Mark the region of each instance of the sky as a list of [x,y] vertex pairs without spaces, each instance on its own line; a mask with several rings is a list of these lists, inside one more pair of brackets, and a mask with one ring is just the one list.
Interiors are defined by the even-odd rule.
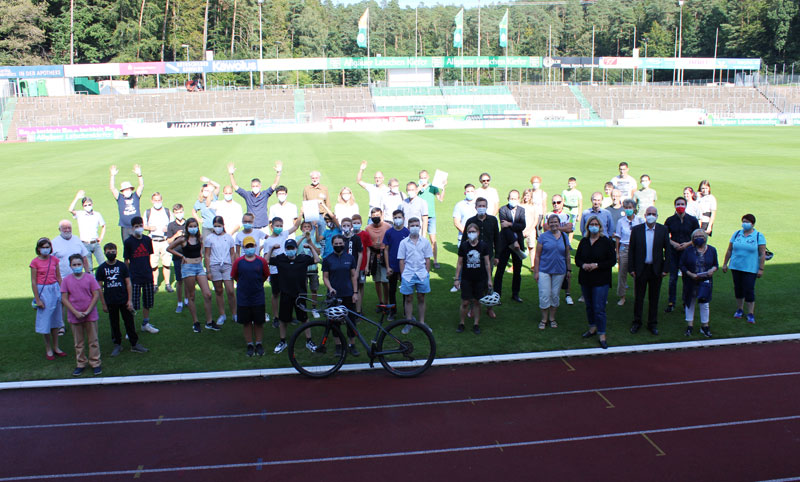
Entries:
[[[423,1],[419,0],[399,0],[399,4],[401,8],[411,7],[412,8],[422,3],[429,7],[437,4],[444,5],[449,5],[462,6],[468,8],[478,7],[479,0],[428,0]],[[351,4],[359,3],[363,0],[333,0],[333,3],[338,4],[350,5]],[[498,0],[480,0],[482,6],[490,5],[498,3]]]

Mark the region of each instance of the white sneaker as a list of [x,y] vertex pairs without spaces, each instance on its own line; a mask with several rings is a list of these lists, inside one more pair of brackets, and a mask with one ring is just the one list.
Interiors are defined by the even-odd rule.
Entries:
[[270,317],[268,313],[265,313],[265,322],[269,322],[270,321]]
[[279,354],[284,351],[287,347],[287,346],[286,342],[282,341],[281,341],[275,346],[274,350],[274,354]]
[[183,304],[186,305],[190,304],[189,303],[189,299],[188,298],[184,298]]
[[217,325],[221,326],[224,325],[224,324],[226,320],[226,315],[220,315],[217,320]]
[[582,295],[580,298],[579,296],[578,302],[585,302],[584,298]]
[[238,322],[238,315],[236,314],[233,315],[233,320],[234,322]]
[[566,304],[569,305],[574,305],[574,302],[571,296],[572,295],[566,295],[565,300]]
[[454,286],[450,289],[451,294],[452,293],[455,293],[459,291],[459,289]]
[[402,335],[403,333],[404,335],[409,333],[412,327],[412,325],[408,324],[406,324],[401,331]]
[[160,330],[155,327],[150,323],[148,323],[142,326],[142,330],[146,331],[152,334],[160,333],[159,332]]

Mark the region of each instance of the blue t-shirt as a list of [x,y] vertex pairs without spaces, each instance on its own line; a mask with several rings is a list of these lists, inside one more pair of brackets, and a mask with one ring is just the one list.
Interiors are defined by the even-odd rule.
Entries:
[[273,194],[274,191],[270,185],[265,191],[260,191],[258,195],[255,194],[251,191],[245,191],[243,188],[239,187],[236,192],[239,195],[244,199],[247,207],[247,212],[254,214],[254,227],[259,228],[266,227],[269,223],[268,210],[267,206],[269,197]]
[[119,226],[129,228],[131,227],[131,221],[133,217],[140,216],[140,196],[134,191],[131,196],[127,198],[121,193],[119,194],[117,198],[119,217]]
[[548,274],[566,274],[566,269],[565,251],[566,247],[566,236],[563,232],[558,240],[551,231],[546,231],[539,236],[538,241],[542,248],[539,264],[539,271]]
[[754,229],[749,235],[745,236],[742,230],[735,232],[731,238],[730,242],[732,245],[732,252],[729,264],[729,269],[752,273],[757,273],[759,269],[759,265],[760,261],[759,256],[758,246],[766,245],[765,237],[759,232]]
[[401,241],[410,235],[409,229],[404,227],[403,229],[399,230],[392,228],[386,231],[383,240],[383,244],[389,247],[389,265],[392,270],[396,272],[400,271],[399,261],[397,257],[399,246]]
[[353,296],[352,270],[357,269],[355,257],[347,253],[343,253],[340,255],[332,254],[324,258],[322,264],[322,268],[323,272],[328,272],[330,285],[336,290],[336,296],[341,298]]
[[204,201],[197,200],[194,205],[194,210],[197,211],[202,219],[202,228],[213,229],[213,219],[216,215],[216,211],[213,207],[213,201],[217,201],[217,196],[213,196],[213,198],[211,206],[207,206]]
[[322,254],[323,259],[333,253],[332,238],[336,235],[342,234],[341,230],[337,227],[330,229],[326,228],[323,234],[324,242],[324,246]]
[[234,261],[231,274],[237,282],[236,300],[238,306],[246,307],[261,306],[265,306],[264,284],[269,275],[268,263],[264,258],[257,256],[250,262],[243,256]]

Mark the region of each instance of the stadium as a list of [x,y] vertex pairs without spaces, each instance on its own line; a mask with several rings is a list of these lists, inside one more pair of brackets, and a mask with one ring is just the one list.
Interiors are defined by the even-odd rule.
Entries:
[[[568,480],[798,480],[796,380],[800,368],[793,215],[784,205],[798,200],[800,85],[793,60],[800,57],[800,8],[795,1],[568,1],[488,3],[212,1],[70,2],[15,0],[0,12],[0,153],[4,162],[4,204],[9,208],[0,301],[5,325],[0,335],[0,397],[10,409],[0,424],[0,438],[14,460],[0,468],[0,479],[109,478],[296,480],[374,473],[391,480],[493,480],[506,467],[505,479],[556,478]],[[328,375],[340,354],[302,348],[304,332],[319,345],[324,337],[289,317],[278,330],[277,276],[264,282],[263,348],[257,353],[236,319],[236,301],[208,271],[206,321],[203,289],[194,290],[195,328],[169,257],[157,257],[151,308],[131,310],[142,353],[135,353],[96,300],[98,358],[81,359],[76,327],[66,314],[58,317],[67,330],[42,346],[36,298],[45,299],[34,268],[42,238],[55,242],[66,219],[75,237],[87,243],[80,219],[87,202],[104,221],[88,246],[116,243],[120,262],[133,224],[123,225],[122,190],[134,191],[147,239],[171,244],[150,225],[150,210],[164,208],[172,222],[176,204],[200,223],[203,239],[211,239],[215,203],[236,203],[241,213],[250,212],[257,179],[266,209],[297,206],[282,224],[299,241],[303,219],[320,232],[320,301],[334,281],[322,254],[355,213],[369,225],[379,174],[405,198],[425,178],[431,194],[420,237],[433,244],[425,298],[405,294],[400,272],[392,322],[377,274],[365,275],[356,342],[347,342],[346,323],[323,329],[358,349],[341,354],[341,372],[320,382],[296,374]],[[618,256],[608,274],[606,347],[583,296],[582,245],[594,238],[576,224],[569,242],[571,283],[548,321],[533,256],[557,197],[573,196],[567,181],[574,177],[586,211],[597,193],[608,208],[622,209],[610,198],[625,162],[635,185],[629,197],[651,185],[658,226],[677,215],[674,200],[709,183],[716,203],[706,238],[718,258],[708,319],[700,308],[692,332],[684,306],[687,275],[680,271],[673,308],[669,272],[655,288],[658,324],[637,322],[635,278],[621,276]],[[515,191],[527,211],[526,191],[543,197],[536,228],[522,239],[521,288],[516,288],[513,253],[506,268],[489,266],[489,281],[504,280],[499,305],[465,313],[458,287],[466,267],[460,234],[468,228],[457,214],[486,176],[498,196],[499,218]],[[727,269],[726,253],[744,233],[747,214],[769,255],[755,283],[755,310],[739,303],[740,280]],[[419,351],[430,334],[436,358],[411,380],[392,378],[417,374]],[[69,436],[99,445],[94,458],[63,443]],[[32,455],[47,446],[62,454],[46,464]],[[284,239],[256,215],[253,230]],[[317,216],[307,193],[325,189]],[[400,341],[401,352],[379,355],[390,338]],[[335,319],[320,303],[310,321]],[[233,264],[244,258],[246,242],[239,239]],[[393,211],[380,201],[385,223],[392,224]],[[273,260],[259,240],[257,259]],[[102,263],[88,251],[88,271]],[[238,221],[230,238],[247,229]],[[401,337],[403,325],[420,331]],[[643,223],[647,209],[635,202]]]

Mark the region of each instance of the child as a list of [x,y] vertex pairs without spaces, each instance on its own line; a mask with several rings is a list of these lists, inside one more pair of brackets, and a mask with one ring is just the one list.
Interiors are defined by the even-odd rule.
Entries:
[[654,204],[657,199],[657,194],[655,190],[649,187],[651,182],[649,175],[645,174],[640,177],[641,188],[634,193],[634,200],[637,204],[638,212],[644,212],[647,207],[654,206]]
[[64,324],[61,317],[62,307],[58,281],[61,277],[59,267],[59,260],[50,254],[53,249],[49,238],[43,237],[37,241],[35,249],[37,256],[30,262],[31,274],[31,282],[36,312],[35,332],[43,335],[46,349],[46,360],[54,360],[56,356],[63,357],[67,354],[58,348],[58,331],[63,328]]
[[[570,177],[568,180],[568,189],[562,191],[561,197],[563,201],[563,211],[570,217],[566,222],[571,223],[574,225],[579,225],[580,220],[580,216],[583,211],[582,194],[577,188],[577,181],[575,177]],[[573,233],[569,232],[569,241],[571,242],[573,238]]]
[[401,271],[399,262],[397,255],[400,243],[402,240],[409,236],[409,232],[408,228],[404,227],[404,214],[402,210],[398,209],[392,212],[393,228],[386,231],[382,243],[384,246],[384,256],[386,272],[388,279],[389,286],[388,293],[388,304],[395,306],[390,312],[387,318],[388,321],[393,321],[396,313],[396,297],[397,285],[400,278]]
[[136,215],[131,221],[133,234],[124,241],[124,249],[123,256],[131,278],[133,292],[132,299],[133,309],[138,310],[141,304],[143,308],[142,330],[155,334],[160,331],[150,323],[149,313],[154,303],[154,286],[150,259],[150,255],[154,252],[151,237],[144,235],[143,218]]
[[124,324],[127,337],[131,345],[131,352],[142,353],[149,351],[138,342],[138,336],[135,330],[132,299],[132,288],[129,273],[126,265],[116,260],[117,254],[117,246],[113,243],[108,243],[103,247],[106,261],[97,268],[95,275],[96,279],[103,289],[103,295],[100,299],[103,311],[109,314],[109,318],[114,346],[110,357],[116,357],[122,352],[121,335],[119,319],[121,314]]
[[604,185],[604,195],[602,201],[602,208],[606,208],[612,205],[612,200],[611,195],[615,185],[611,182],[606,182]]
[[248,212],[242,216],[242,230],[236,232],[234,239],[236,258],[242,256],[242,245],[244,238],[249,236],[253,238],[256,244],[257,252],[263,241],[263,240],[267,235],[260,230],[254,228],[254,220],[255,218],[253,214]]
[[[400,242],[397,255],[402,280],[400,291],[404,299],[405,318],[412,319],[413,305],[412,295],[416,291],[417,295],[418,315],[418,322],[425,324],[425,315],[426,311],[425,294],[430,292],[430,273],[432,253],[432,247],[429,241],[421,235],[421,222],[417,217],[411,217],[408,222],[409,235]],[[410,330],[411,325],[406,325],[401,332],[406,335]]]
[[232,265],[235,260],[234,240],[225,230],[223,216],[215,216],[212,221],[213,231],[206,238],[204,246],[206,269],[214,288],[215,296],[219,314],[216,324],[220,326],[225,323],[226,317],[223,294],[223,290],[227,293],[229,305],[234,321],[237,321],[236,301],[233,281],[231,277],[231,271]]
[[358,236],[361,241],[362,247],[361,258],[358,267],[359,272],[358,285],[358,294],[356,306],[356,310],[359,314],[363,314],[362,310],[365,287],[366,276],[368,275],[367,266],[367,262],[369,257],[369,253],[368,249],[372,246],[372,240],[370,235],[366,230],[362,230],[362,217],[357,214],[352,217],[352,225],[354,234]]
[[[174,205],[172,209],[173,217],[173,221],[169,223],[166,234],[167,240],[170,246],[176,240],[184,235],[184,230],[186,222],[184,218],[184,207],[179,203]],[[182,261],[180,257],[172,256],[176,284],[177,304],[175,312],[180,313],[182,312],[184,305],[188,305],[188,289],[184,288],[183,278],[181,269],[182,265]]]
[[[100,287],[94,277],[85,274],[84,269],[83,257],[79,254],[74,254],[69,257],[69,264],[72,274],[64,278],[60,288],[63,305],[67,308],[68,320],[72,328],[76,355],[77,367],[73,372],[73,376],[80,376],[88,363],[93,369],[94,376],[102,374],[97,326],[98,315],[96,305],[100,297]],[[86,349],[85,344],[89,344],[89,356],[87,361]],[[152,274],[148,271],[148,275],[152,281]]]
[[[298,248],[303,255],[313,256],[312,245],[318,253],[321,249],[321,243],[322,237],[318,230],[313,230],[312,222],[304,221],[301,225],[301,231],[302,235],[297,240]],[[310,294],[313,301],[316,301],[319,289],[319,281],[318,264],[315,263],[308,266],[306,275],[307,281],[305,288],[305,292]]]
[[[257,255],[257,242],[253,236],[247,236],[242,239],[243,255],[234,261],[231,270],[231,277],[237,281],[237,306],[238,317],[235,321],[242,324],[244,337],[247,344],[246,353],[250,358],[256,354],[263,357],[264,349],[262,344],[263,334],[263,325],[265,321],[265,306],[264,283],[269,277],[269,266],[267,260]],[[253,342],[255,338],[255,346]]]
[[180,259],[182,275],[188,296],[187,305],[193,320],[193,333],[201,333],[195,302],[195,284],[199,285],[203,299],[206,316],[206,328],[215,331],[219,331],[218,325],[213,321],[211,313],[211,295],[208,285],[208,279],[203,267],[203,239],[199,229],[198,220],[190,217],[185,224],[186,228],[184,234],[173,241],[167,249],[173,254],[173,259]]
[[261,249],[270,264],[270,283],[272,295],[271,299],[272,305],[272,309],[273,327],[278,327],[278,312],[280,289],[279,273],[277,268],[272,263],[271,256],[277,256],[283,253],[284,245],[290,234],[294,233],[298,229],[303,218],[302,211],[292,227],[287,230],[283,229],[283,222],[282,218],[278,217],[273,218],[270,222],[272,234],[263,240]]

